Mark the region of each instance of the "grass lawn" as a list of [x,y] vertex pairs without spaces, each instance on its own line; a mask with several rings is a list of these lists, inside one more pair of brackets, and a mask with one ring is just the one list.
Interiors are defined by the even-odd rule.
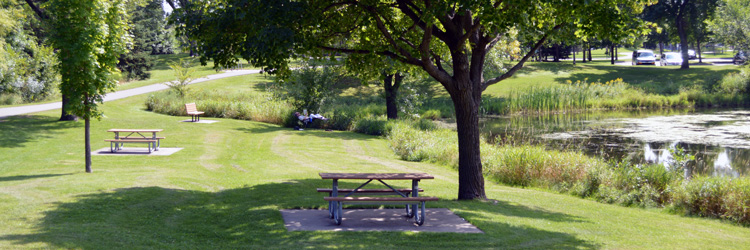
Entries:
[[619,78],[630,85],[644,89],[647,93],[668,94],[677,94],[681,87],[689,87],[695,85],[707,85],[718,80],[726,73],[739,71],[738,67],[733,65],[721,66],[693,65],[687,70],[681,70],[677,67],[635,66],[612,65],[607,61],[598,61],[573,64],[569,61],[555,63],[549,62],[534,62],[526,63],[523,69],[510,78],[489,87],[484,93],[491,96],[502,97],[506,96],[511,92],[533,87],[539,87],[563,84],[569,79],[573,82],[586,80],[590,82],[601,81],[602,83]]
[[[159,55],[151,55],[154,65],[150,71],[151,77],[145,80],[133,81],[126,82],[123,80],[119,82],[116,91],[120,90],[124,90],[141,87],[153,84],[167,82],[175,80],[174,71],[169,66],[170,63],[177,62],[182,58],[189,58],[189,54],[181,54]],[[213,65],[211,61],[205,66],[201,66],[198,58],[195,58],[191,66],[196,67],[193,76],[196,79],[210,75],[220,73],[213,69]],[[48,97],[46,101],[13,105],[0,105],[0,107],[13,107],[58,102],[60,101],[60,95],[58,89],[53,96]],[[258,69],[256,68],[248,67],[248,63],[244,63],[245,69]]]
[[[262,123],[214,118],[219,123],[207,124],[182,123],[186,118],[156,114],[144,110],[145,95],[105,103],[101,108],[107,118],[92,122],[92,150],[109,147],[103,139],[113,136],[105,130],[112,128],[163,128],[163,147],[182,147],[181,151],[169,156],[93,156],[93,174],[84,173],[83,122],[57,122],[58,110],[4,119],[0,124],[0,208],[0,249],[74,248],[79,249],[277,249],[304,248],[385,249],[443,248],[458,249],[484,248],[505,249],[525,248],[548,249],[739,249],[750,246],[750,229],[715,220],[672,215],[659,210],[629,208],[531,189],[514,188],[487,182],[486,189],[490,202],[470,201],[455,201],[458,177],[455,170],[443,166],[398,160],[383,138],[345,132],[313,130],[298,131]],[[426,195],[440,197],[442,201],[429,203],[429,207],[449,208],[485,232],[481,234],[386,232],[286,232],[279,210],[296,208],[325,209],[326,204],[314,188],[330,186],[330,182],[318,178],[318,172],[428,172],[437,178],[420,183]],[[253,91],[252,83],[263,78],[243,76],[196,84],[196,88],[230,88]]]

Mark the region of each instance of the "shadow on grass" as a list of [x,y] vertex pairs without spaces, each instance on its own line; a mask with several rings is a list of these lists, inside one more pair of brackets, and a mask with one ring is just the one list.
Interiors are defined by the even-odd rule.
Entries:
[[44,178],[55,177],[59,176],[70,175],[71,174],[43,174],[39,175],[28,175],[10,176],[0,177],[0,182],[11,181],[18,181],[31,179],[40,178]]
[[59,121],[55,118],[44,116],[16,116],[5,118],[0,124],[0,148],[6,148],[23,147],[24,143],[42,138],[49,138],[60,130],[82,127],[83,123],[77,122]]
[[[516,248],[593,249],[598,247],[566,233],[545,231],[530,227],[513,226],[500,222],[484,223],[482,230],[491,234],[422,233],[396,232],[314,232],[304,231],[288,232],[285,228],[279,209],[302,208],[325,209],[325,202],[314,188],[330,186],[330,181],[315,179],[305,179],[231,189],[218,192],[208,192],[151,187],[142,187],[118,189],[112,192],[80,195],[76,201],[56,204],[55,209],[45,213],[38,227],[29,234],[7,235],[0,238],[21,247],[25,244],[45,243],[54,248],[99,249],[220,249],[274,248],[285,249],[303,247],[310,248],[379,249],[438,248]],[[484,206],[480,209],[504,210],[505,206]],[[474,208],[473,202],[462,203],[469,208]]]
[[648,93],[663,94],[674,94],[678,93],[680,88],[685,87],[690,87],[696,85],[707,87],[715,83],[728,73],[737,71],[737,69],[729,68],[715,69],[714,66],[694,67],[684,70],[674,67],[636,66],[586,65],[589,67],[598,71],[602,71],[606,73],[577,72],[570,75],[570,77],[560,78],[556,80],[559,83],[564,83],[567,79],[573,82],[586,80],[591,83],[598,80],[604,82],[620,78],[625,82],[633,86],[641,88]]
[[254,127],[250,128],[244,127],[236,128],[236,130],[242,132],[255,134],[270,133],[280,131],[286,131],[299,134],[303,136],[314,136],[322,138],[327,138],[345,140],[371,140],[377,137],[362,134],[354,133],[342,133],[339,131],[325,131],[324,129],[310,128],[304,128],[304,130],[298,131],[291,128],[283,127],[279,127],[275,125],[265,124],[259,123]]

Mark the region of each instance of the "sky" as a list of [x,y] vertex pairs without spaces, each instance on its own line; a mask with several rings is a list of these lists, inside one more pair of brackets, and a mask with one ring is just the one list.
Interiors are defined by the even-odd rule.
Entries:
[[171,13],[172,11],[172,9],[166,1],[163,1],[162,6],[163,4],[163,8],[166,13]]

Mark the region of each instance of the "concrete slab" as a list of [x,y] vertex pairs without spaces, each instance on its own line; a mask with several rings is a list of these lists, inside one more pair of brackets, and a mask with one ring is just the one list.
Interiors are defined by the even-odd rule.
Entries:
[[466,233],[483,233],[483,232],[449,210],[444,208],[436,208],[432,209],[426,209],[425,223],[421,226],[417,226],[413,218],[405,217],[405,209],[343,209],[343,220],[341,225],[336,225],[333,219],[329,218],[328,210],[280,210],[283,217],[285,225],[288,231],[398,231],[421,232],[443,232]]
[[153,151],[150,153],[148,152],[148,148],[144,147],[123,147],[123,149],[112,153],[109,147],[103,148],[92,152],[92,155],[111,155],[118,156],[131,155],[166,156],[171,155],[179,151],[184,148],[170,148],[160,147],[158,151]]
[[213,120],[205,120],[195,121],[195,122],[191,120],[184,120],[180,122],[194,123],[198,123],[209,124],[218,122],[219,121]]

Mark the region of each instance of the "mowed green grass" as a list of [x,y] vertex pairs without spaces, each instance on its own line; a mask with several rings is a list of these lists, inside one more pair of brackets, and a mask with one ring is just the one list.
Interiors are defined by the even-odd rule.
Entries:
[[[171,156],[93,156],[93,173],[84,173],[84,137],[83,122],[57,122],[59,110],[8,118],[0,124],[0,249],[281,249],[304,248],[381,249],[528,249],[742,249],[750,245],[750,229],[715,220],[671,215],[657,209],[628,208],[532,189],[515,188],[486,182],[488,201],[456,201],[458,175],[452,168],[426,163],[407,162],[398,159],[383,138],[347,132],[312,130],[298,131],[262,123],[214,118],[204,118],[220,121],[212,124],[183,123],[187,117],[173,117],[144,111],[145,95],[105,103],[102,107],[106,118],[92,122],[91,137],[93,150],[110,147],[104,140],[113,136],[105,130],[112,128],[162,128],[163,148],[184,148]],[[420,183],[425,195],[441,197],[441,201],[428,203],[428,207],[448,208],[482,230],[483,234],[389,232],[287,232],[279,209],[326,209],[326,204],[314,188],[330,186],[330,182],[319,179],[319,172],[427,172],[437,177]],[[252,91],[254,83],[262,81],[262,77],[236,77],[196,84],[194,88],[234,88]],[[354,186],[353,182],[343,181],[343,186]]]
[[722,76],[731,72],[737,72],[740,68],[733,65],[721,66],[699,65],[691,65],[689,70],[681,70],[677,67],[639,66],[630,66],[612,65],[607,61],[598,61],[573,64],[568,61],[555,63],[549,62],[534,62],[526,63],[523,69],[510,78],[488,87],[484,94],[497,97],[505,97],[514,91],[522,91],[529,88],[540,87],[545,87],[563,84],[567,82],[586,81],[590,83],[598,81],[602,83],[619,78],[631,86],[643,89],[648,93],[667,95],[679,93],[680,88],[709,85],[713,82],[718,81]]

